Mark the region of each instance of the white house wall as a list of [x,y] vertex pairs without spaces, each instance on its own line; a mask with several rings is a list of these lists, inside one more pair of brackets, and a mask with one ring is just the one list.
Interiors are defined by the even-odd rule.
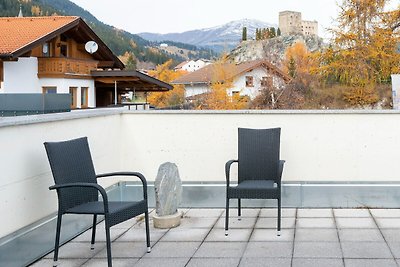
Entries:
[[4,61],[4,82],[2,88],[1,93],[42,93],[42,90],[39,84],[39,80],[37,76],[38,70],[38,61],[36,57],[32,57],[28,58],[19,58],[18,61]]
[[47,78],[43,78],[39,80],[39,88],[46,87],[57,87],[57,93],[69,93],[69,87],[77,87],[77,107],[81,107],[81,87],[88,87],[88,107],[95,107],[95,89],[94,80],[90,79],[67,79]]
[[4,62],[4,81],[0,89],[0,93],[43,93],[43,87],[57,87],[57,93],[69,93],[69,87],[77,87],[77,107],[81,107],[81,87],[88,87],[88,107],[95,107],[95,89],[94,80],[90,78],[86,79],[76,79],[54,78],[38,78],[38,61],[36,57],[32,57],[28,58],[18,58],[18,61]]
[[192,84],[190,85],[185,85],[185,98],[190,97],[201,94],[208,92],[210,90],[208,85],[206,84]]

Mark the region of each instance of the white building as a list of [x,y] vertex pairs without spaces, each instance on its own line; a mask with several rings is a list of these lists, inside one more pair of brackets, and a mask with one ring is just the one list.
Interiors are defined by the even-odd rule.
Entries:
[[392,76],[391,74],[392,86],[392,91],[393,105],[393,109],[398,110],[400,110],[400,74],[393,74]]
[[[53,16],[49,17],[8,17],[0,18],[0,94],[8,94],[12,93],[22,94],[26,93],[35,94],[71,94],[71,108],[89,108],[105,106],[120,103],[121,95],[130,90],[135,92],[160,91],[167,91],[173,88],[169,85],[137,71],[122,71],[124,65],[80,17],[70,16]],[[85,47],[88,41],[93,41],[94,49]]]
[[190,98],[194,96],[204,94],[210,91],[210,85],[214,82],[220,81],[214,76],[219,72],[224,72],[227,79],[233,79],[233,86],[226,92],[230,96],[237,94],[243,96],[247,96],[253,99],[259,94],[262,89],[268,86],[272,86],[276,88],[282,88],[291,80],[289,76],[272,64],[265,60],[256,60],[240,63],[241,64],[226,63],[220,66],[213,64],[207,66],[199,70],[183,76],[173,81],[172,84],[181,84],[185,85],[185,97]]
[[200,59],[195,61],[193,60],[186,61],[181,63],[174,68],[175,71],[179,70],[183,70],[189,72],[193,72],[198,70],[210,64],[210,62],[205,60]]

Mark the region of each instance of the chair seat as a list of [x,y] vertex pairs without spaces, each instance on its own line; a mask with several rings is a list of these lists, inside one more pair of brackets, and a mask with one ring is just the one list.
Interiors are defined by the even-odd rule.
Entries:
[[247,181],[240,182],[237,186],[233,187],[229,187],[228,192],[229,198],[239,198],[260,199],[269,199],[278,198],[280,191],[276,183],[272,180],[245,180]]

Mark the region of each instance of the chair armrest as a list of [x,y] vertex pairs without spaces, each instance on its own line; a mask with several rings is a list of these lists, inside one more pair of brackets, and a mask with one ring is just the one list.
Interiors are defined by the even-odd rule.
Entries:
[[233,163],[238,163],[238,160],[230,160],[226,162],[225,167],[225,171],[226,177],[227,187],[229,187],[230,179],[230,168]]
[[281,186],[281,182],[283,170],[284,165],[285,161],[286,160],[280,160],[279,162],[278,177],[278,184],[279,188]]
[[49,190],[56,190],[58,191],[59,189],[75,187],[91,187],[97,189],[100,193],[103,199],[104,208],[104,212],[107,213],[109,212],[108,203],[108,199],[107,194],[103,187],[95,183],[66,183],[68,184],[54,185],[49,187]]
[[137,172],[111,172],[113,173],[108,173],[100,174],[96,175],[96,178],[110,177],[113,176],[133,176],[137,177],[141,180],[143,187],[143,196],[146,201],[147,199],[147,182],[145,178],[141,173]]

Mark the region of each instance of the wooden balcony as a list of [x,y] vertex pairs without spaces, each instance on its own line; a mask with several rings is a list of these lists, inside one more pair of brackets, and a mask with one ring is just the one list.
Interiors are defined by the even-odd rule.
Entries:
[[96,70],[98,65],[98,61],[90,60],[79,59],[63,58],[38,58],[38,78],[49,77],[68,77],[73,76],[77,78],[82,78],[86,77],[90,75],[90,71]]

